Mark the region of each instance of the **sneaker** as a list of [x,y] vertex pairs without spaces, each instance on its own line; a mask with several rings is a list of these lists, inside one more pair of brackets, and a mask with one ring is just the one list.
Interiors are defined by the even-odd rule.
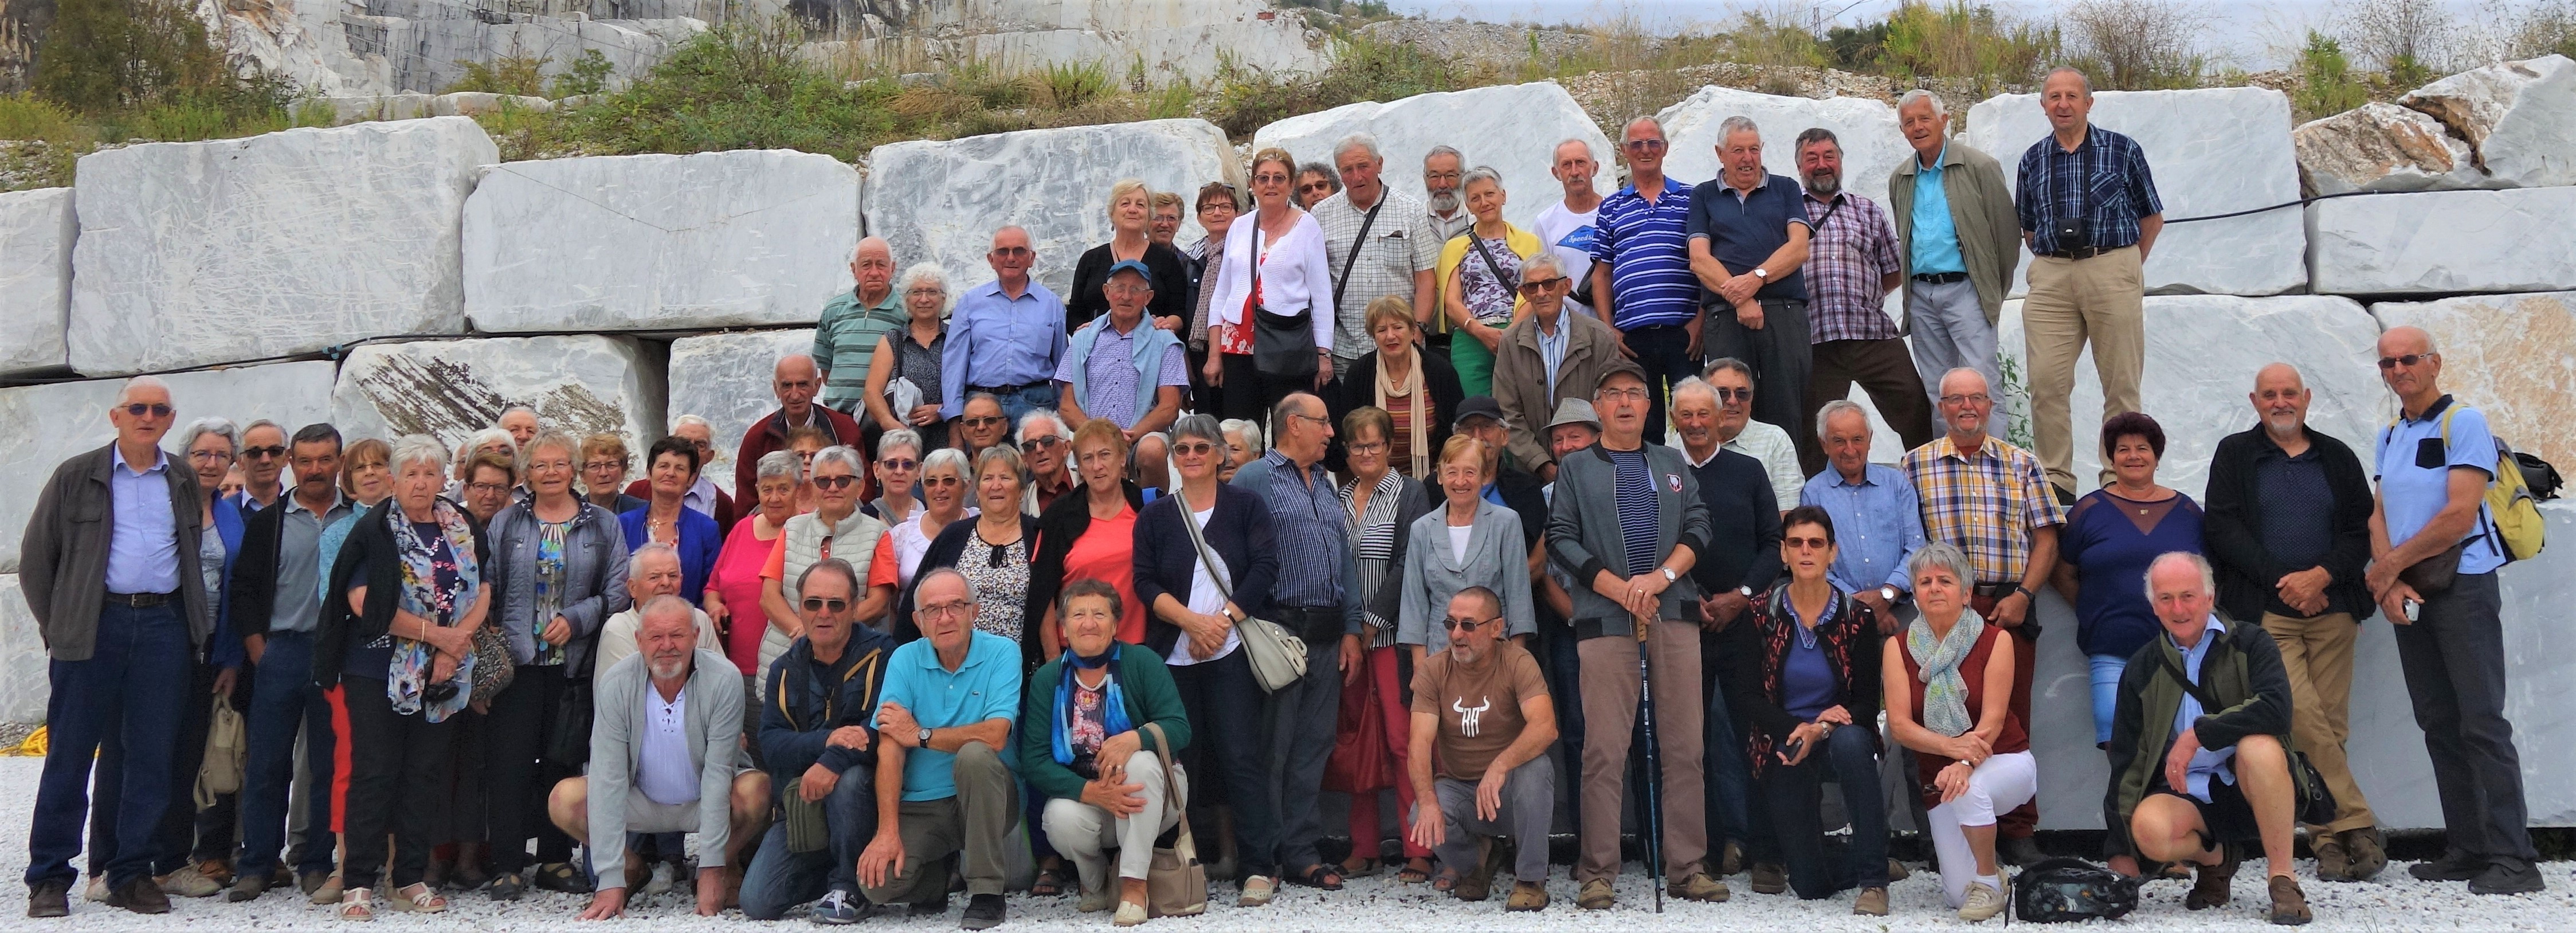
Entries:
[[222,891],[223,886],[202,873],[197,865],[192,864],[155,879],[156,883],[166,894],[193,898],[210,897]]
[[90,902],[101,903],[107,902],[109,898],[109,890],[107,882],[103,875],[94,874],[89,876],[84,886],[83,899]]
[[657,862],[651,867],[649,880],[640,888],[644,895],[660,895],[670,891],[674,888],[675,869],[673,865],[667,862]]
[[1273,876],[1253,875],[1243,879],[1238,907],[1258,907],[1268,905],[1276,895],[1280,880]]
[[1724,882],[1712,878],[1703,871],[1694,871],[1678,883],[1669,886],[1670,893],[1687,900],[1713,903],[1727,901],[1732,894]]
[[2470,893],[2484,895],[2505,895],[2541,892],[2545,887],[2543,876],[2535,864],[2517,859],[2497,859],[2487,869],[2468,883]]
[[2438,860],[2418,863],[2409,867],[2408,874],[2418,880],[2433,881],[2464,881],[2478,877],[2489,867],[2485,859],[2456,849],[2450,849]]
[[2321,833],[2311,839],[2311,848],[2316,860],[2315,875],[2320,881],[2351,881],[2349,854],[2338,834]]
[[1611,882],[1603,878],[1583,881],[1579,887],[1577,907],[1583,910],[1607,910],[1615,904],[1615,892]]
[[145,876],[111,887],[106,902],[109,906],[118,907],[140,914],[164,914],[169,912],[170,904],[166,895],[150,877]]
[[2017,867],[2028,867],[2048,858],[2038,847],[2034,838],[2025,836],[2013,838],[2003,838],[1998,840],[1998,855],[2004,863]]
[[1523,912],[1544,910],[1550,903],[1550,897],[1544,884],[1539,882],[1516,881],[1507,899],[1505,908],[1506,912]]
[[2185,905],[2188,910],[2200,910],[2226,905],[2232,898],[2232,880],[2239,863],[2232,848],[2222,848],[2222,861],[2217,865],[2200,865],[2196,867],[2194,886],[2186,896]]
[[68,915],[68,883],[60,880],[46,880],[33,883],[29,888],[29,902],[27,916],[31,918],[63,917]]
[[1774,864],[1757,862],[1752,868],[1749,882],[1751,890],[1760,894],[1780,894],[1787,891],[1787,881],[1784,867]]
[[2367,881],[2376,877],[2387,866],[2384,838],[2376,827],[2366,827],[2337,834],[2347,853],[2348,864],[2347,879],[2355,881]]
[[1889,897],[1887,887],[1872,887],[1862,890],[1856,899],[1852,911],[1853,915],[1874,916],[1887,916],[1889,911]]
[[[1981,881],[1972,881],[1967,890],[1965,901],[1955,915],[1961,920],[1973,923],[1985,921],[2003,912],[2008,903],[2004,892]],[[1999,877],[2008,888],[2010,882]]]
[[534,876],[535,886],[541,889],[566,893],[585,894],[593,893],[594,887],[588,878],[567,863],[539,865]]
[[864,917],[863,900],[853,893],[839,890],[832,890],[816,903],[811,912],[812,923],[827,925],[841,925],[855,923]]
[[1006,917],[1006,899],[1000,894],[979,894],[971,896],[960,922],[960,930],[981,930],[1000,925]]
[[2275,875],[2269,877],[2268,884],[2271,901],[2269,921],[2276,925],[2305,925],[2313,919],[2302,890],[2294,877]]
[[216,858],[200,860],[195,866],[200,874],[216,883],[219,887],[230,887],[238,880],[229,859]]

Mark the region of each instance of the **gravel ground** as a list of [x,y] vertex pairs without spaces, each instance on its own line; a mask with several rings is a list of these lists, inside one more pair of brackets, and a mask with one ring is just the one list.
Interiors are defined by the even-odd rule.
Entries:
[[[1538,914],[1505,914],[1500,893],[1489,903],[1465,905],[1420,885],[1398,885],[1389,874],[1351,881],[1348,890],[1331,895],[1290,887],[1271,907],[1245,911],[1214,902],[1206,917],[1154,920],[1146,929],[1184,930],[1347,931],[1585,930],[1630,933],[1655,930],[1774,929],[1875,931],[1964,927],[1939,902],[1937,879],[1915,864],[1915,876],[1892,887],[1892,917],[1851,917],[1851,894],[1813,903],[1751,893],[1743,875],[1730,879],[1734,899],[1714,906],[1668,900],[1664,914],[1652,913],[1650,885],[1633,863],[1620,880],[1620,906],[1607,912],[1581,912],[1571,906],[1576,887],[1559,865],[1551,873],[1552,907]],[[2304,883],[2318,920],[2311,930],[2560,930],[2576,928],[2576,862],[2546,864],[2549,892],[2505,898],[2477,898],[2462,885],[2417,883],[2394,864],[2376,884]],[[251,906],[176,897],[171,915],[143,917],[75,898],[69,923],[24,920],[24,887],[0,884],[0,930],[279,930],[342,926],[324,908],[305,906],[301,898],[275,892]],[[697,918],[686,895],[665,894],[630,909],[629,919],[599,927],[574,921],[584,898],[537,892],[518,904],[493,904],[478,894],[455,894],[449,911],[429,917],[393,913],[379,901],[380,928],[458,930],[607,929],[649,927],[657,931],[742,928],[740,914]],[[2260,875],[2250,867],[2236,880],[2236,902],[2213,912],[2187,913],[2180,907],[2186,884],[2162,881],[2147,888],[2142,908],[2123,922],[2123,930],[2262,930],[2266,898]],[[0,848],[0,872],[14,878],[24,873],[23,831],[32,808],[40,760],[0,758],[0,825],[10,833]],[[1006,929],[1111,930],[1108,914],[1078,915],[1070,897],[1040,902],[1016,895]],[[954,930],[960,913],[954,909],[941,917],[909,918],[896,911],[872,917],[855,929]],[[808,929],[798,913],[778,929]]]

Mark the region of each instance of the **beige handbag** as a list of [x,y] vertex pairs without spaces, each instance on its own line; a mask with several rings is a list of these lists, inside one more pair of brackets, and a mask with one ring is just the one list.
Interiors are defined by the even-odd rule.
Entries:
[[217,795],[240,793],[243,784],[247,750],[246,724],[242,715],[234,709],[226,697],[219,696],[214,699],[209,735],[193,797],[200,810],[213,806]]
[[1171,744],[1158,724],[1147,722],[1142,728],[1150,732],[1157,741],[1166,774],[1167,805],[1180,814],[1174,844],[1169,848],[1157,847],[1153,852],[1148,871],[1148,916],[1191,916],[1203,914],[1207,906],[1207,883],[1204,868],[1197,855],[1194,838],[1186,812],[1186,798]]

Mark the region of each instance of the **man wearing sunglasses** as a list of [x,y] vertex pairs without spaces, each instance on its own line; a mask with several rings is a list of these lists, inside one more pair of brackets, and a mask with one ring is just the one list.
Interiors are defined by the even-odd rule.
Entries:
[[[748,920],[774,920],[798,905],[822,899],[811,914],[817,923],[842,924],[857,921],[865,911],[854,871],[860,854],[878,826],[874,788],[879,737],[872,724],[887,656],[896,648],[891,638],[855,621],[852,612],[860,586],[858,571],[846,561],[827,557],[808,568],[797,583],[802,598],[796,612],[806,631],[771,665],[759,698],[760,722],[756,742],[776,800],[789,811],[786,819],[771,826],[744,876],[739,903]],[[791,827],[803,822],[799,811],[819,805],[828,845],[808,851],[790,850]]]
[[973,393],[990,393],[999,402],[1005,417],[1014,421],[1031,410],[1056,407],[1058,394],[1053,377],[1068,345],[1067,311],[1063,300],[1029,274],[1036,258],[1027,230],[1007,225],[994,233],[987,259],[997,279],[965,291],[955,302],[941,364],[942,417],[954,419],[963,415],[963,402]]
[[1407,767],[1418,801],[1436,801],[1435,807],[1417,807],[1407,838],[1436,851],[1443,865],[1459,875],[1451,891],[1460,901],[1486,901],[1507,840],[1515,843],[1514,882],[1505,910],[1534,911],[1547,907],[1548,841],[1554,803],[1555,771],[1545,753],[1557,735],[1551,695],[1534,656],[1507,637],[1500,598],[1488,588],[1472,586],[1455,593],[1444,609],[1448,648],[1423,660],[1414,678]]
[[243,488],[234,497],[234,504],[247,515],[275,504],[285,491],[281,477],[288,462],[287,437],[281,426],[262,418],[247,425],[241,435],[242,447],[237,456],[237,464],[243,478]]
[[1516,466],[1552,483],[1557,470],[1555,459],[1533,429],[1568,400],[1583,400],[1606,368],[1625,359],[1619,353],[1617,332],[1591,315],[1567,312],[1573,305],[1566,297],[1573,283],[1558,252],[1545,250],[1524,259],[1520,291],[1528,312],[1503,332],[1496,351],[1491,390],[1509,433],[1508,449]]

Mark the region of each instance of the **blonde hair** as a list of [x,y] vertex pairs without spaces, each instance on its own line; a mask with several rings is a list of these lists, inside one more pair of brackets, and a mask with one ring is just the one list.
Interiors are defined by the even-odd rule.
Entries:
[[1398,319],[1410,327],[1416,323],[1410,302],[1402,297],[1390,294],[1375,299],[1366,306],[1364,326],[1372,336],[1383,319]]
[[1479,439],[1467,434],[1459,433],[1451,436],[1443,445],[1436,462],[1442,465],[1465,458],[1472,458],[1471,462],[1477,465],[1481,475],[1486,445]]
[[1150,222],[1154,201],[1154,193],[1144,181],[1134,178],[1125,178],[1117,181],[1111,186],[1107,203],[1107,212],[1114,222],[1118,204],[1129,195],[1134,194],[1142,195],[1146,201],[1148,222]]
[[1297,164],[1293,156],[1284,149],[1275,146],[1260,150],[1254,155],[1250,164],[1248,174],[1257,174],[1260,166],[1268,162],[1278,162],[1293,181],[1298,171]]

